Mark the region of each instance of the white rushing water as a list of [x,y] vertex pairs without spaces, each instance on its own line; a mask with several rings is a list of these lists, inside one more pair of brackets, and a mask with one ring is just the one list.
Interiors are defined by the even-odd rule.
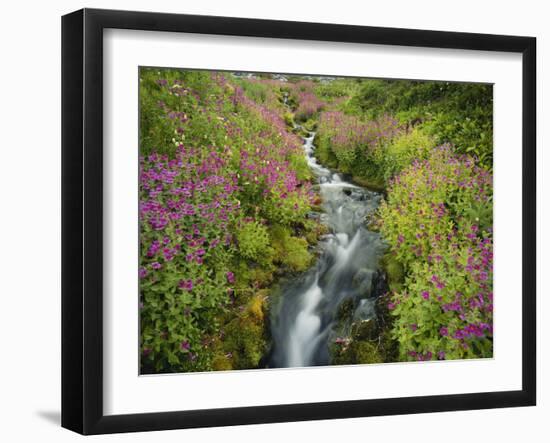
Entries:
[[365,320],[374,316],[374,302],[369,298],[372,294],[379,259],[385,247],[379,234],[365,229],[365,218],[376,210],[380,200],[380,195],[346,181],[342,176],[320,165],[315,157],[314,133],[310,133],[309,137],[305,138],[303,146],[307,161],[318,180],[324,213],[311,215],[318,218],[330,228],[331,233],[326,236],[320,244],[321,251],[316,266],[286,285],[281,302],[272,319],[273,348],[269,367],[298,367],[330,364],[329,346],[338,308],[345,299],[353,299],[355,307],[354,318]]
[[288,350],[287,361],[289,366],[304,366],[310,361],[319,337],[321,325],[321,320],[319,315],[315,312],[319,303],[322,299],[323,293],[316,280],[305,292],[302,297],[302,308],[298,313],[288,338]]

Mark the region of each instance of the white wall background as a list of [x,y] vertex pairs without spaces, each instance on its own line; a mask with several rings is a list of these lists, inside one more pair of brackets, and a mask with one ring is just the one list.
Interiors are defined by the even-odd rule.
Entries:
[[543,87],[542,78],[550,72],[550,34],[544,2],[535,0],[482,2],[469,0],[457,2],[395,0],[388,2],[278,0],[270,3],[239,0],[202,0],[196,3],[159,0],[66,1],[34,2],[21,0],[4,3],[2,8],[0,90],[0,277],[0,440],[8,442],[78,442],[85,438],[59,428],[60,402],[60,15],[82,7],[128,9],[366,25],[537,36],[538,40],[539,254],[539,367],[538,407],[297,423],[120,435],[95,437],[93,441],[169,442],[174,441],[229,442],[369,441],[446,442],[517,441],[544,442],[550,438],[550,384],[547,379],[550,366],[550,328],[545,322],[543,313],[550,305],[544,298],[550,287],[541,277],[550,264],[550,246],[548,235],[539,228],[549,222],[549,206],[542,203],[550,190],[542,170],[550,174],[549,156],[542,153],[543,137],[549,132],[543,123],[549,119],[550,93]]

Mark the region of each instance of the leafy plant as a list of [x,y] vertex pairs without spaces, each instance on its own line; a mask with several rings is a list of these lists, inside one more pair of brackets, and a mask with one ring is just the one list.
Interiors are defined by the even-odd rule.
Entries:
[[492,181],[488,171],[478,166],[467,156],[456,156],[448,145],[434,149],[426,160],[415,162],[392,180],[387,199],[380,208],[381,231],[390,244],[394,256],[406,269],[406,277],[403,285],[394,289],[389,307],[395,317],[393,335],[400,345],[400,358],[416,360],[492,357],[492,234],[489,219],[482,229],[477,221],[463,215],[480,208],[490,208],[492,200]]
[[237,240],[239,254],[245,258],[258,261],[264,256],[269,254],[269,248],[270,240],[267,228],[256,221],[250,221],[241,224],[240,228],[237,232],[236,236]]
[[[286,263],[276,257],[271,245],[269,226],[285,225],[291,234],[296,226],[305,229],[301,223],[316,197],[308,180],[312,176],[303,155],[300,138],[289,131],[283,116],[285,109],[280,100],[284,85],[264,79],[244,80],[215,73],[142,68],[140,72],[140,278],[141,367],[143,372],[199,371],[254,366],[264,345],[265,319],[257,316],[242,318],[241,307],[248,306],[259,286],[270,282],[276,266],[302,266],[301,244],[287,250]],[[231,358],[221,351],[226,348],[225,341],[239,344]],[[291,236],[288,243],[301,241]],[[315,226],[308,224],[310,232],[315,232]],[[227,335],[219,335],[226,328]]]

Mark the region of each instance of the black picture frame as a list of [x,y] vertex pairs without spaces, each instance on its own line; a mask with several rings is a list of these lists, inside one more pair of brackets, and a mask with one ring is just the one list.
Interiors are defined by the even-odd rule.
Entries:
[[[386,28],[158,13],[83,9],[64,16],[62,20],[62,426],[83,434],[95,434],[310,420],[524,406],[536,404],[536,76],[536,38],[525,37]],[[102,272],[103,262],[103,152],[102,148],[103,126],[103,31],[108,28],[309,40],[505,52],[522,54],[523,77],[522,118],[523,195],[522,260],[522,390],[512,391],[298,404],[289,404],[122,415],[104,415],[103,410]]]

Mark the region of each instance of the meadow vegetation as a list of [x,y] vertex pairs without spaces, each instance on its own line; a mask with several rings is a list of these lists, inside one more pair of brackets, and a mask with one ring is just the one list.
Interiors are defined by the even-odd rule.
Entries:
[[309,182],[310,172],[301,149],[301,138],[289,131],[283,116],[285,108],[280,100],[280,93],[267,83],[234,79],[215,73],[172,70],[142,69],[140,73],[140,261],[141,351],[143,372],[199,371],[218,369],[241,369],[257,367],[268,346],[264,314],[268,288],[277,273],[292,273],[304,270],[312,260],[306,237],[322,229],[319,224],[307,219],[306,215],[317,198]]
[[270,345],[269,324],[270,290],[280,276],[303,272],[315,262],[314,246],[327,227],[309,215],[320,203],[301,145],[300,130],[316,130],[316,157],[324,165],[351,176],[357,184],[385,191],[375,224],[389,244],[383,264],[389,286],[382,309],[385,320],[376,327],[385,351],[357,331],[346,346],[347,352],[334,352],[334,364],[485,357],[492,357],[492,85],[458,83],[353,79],[290,78],[286,82],[263,75],[250,78],[212,72],[141,68],[140,73],[140,283],[141,369],[147,373],[242,369],[262,367]]

